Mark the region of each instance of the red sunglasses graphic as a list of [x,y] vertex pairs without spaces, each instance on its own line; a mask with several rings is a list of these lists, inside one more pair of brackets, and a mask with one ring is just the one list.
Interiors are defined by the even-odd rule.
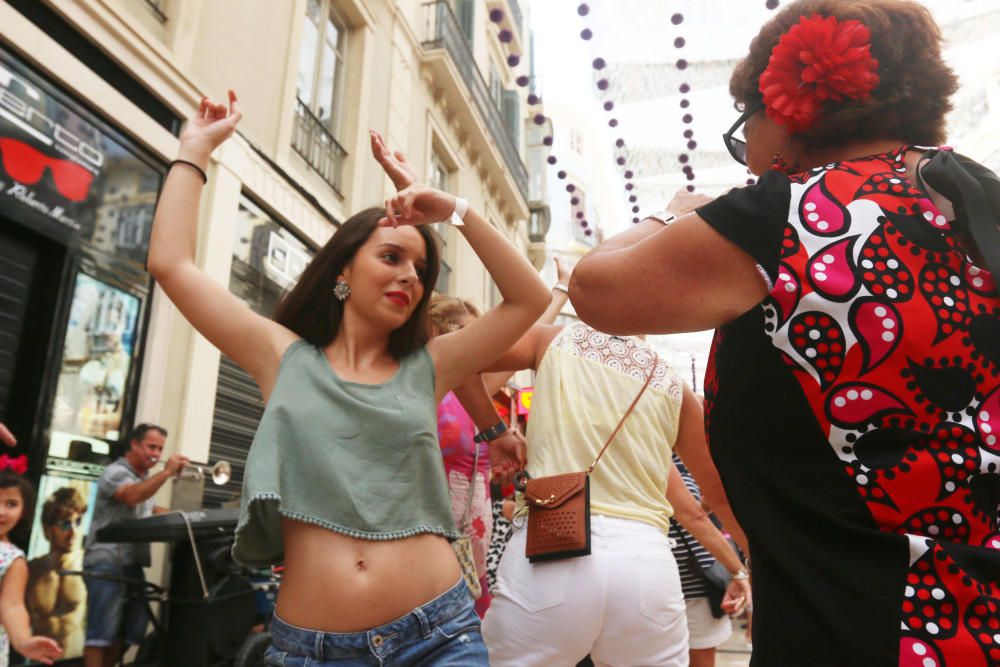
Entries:
[[50,170],[57,190],[62,196],[77,203],[86,199],[94,176],[90,171],[72,161],[48,156],[32,146],[21,141],[9,138],[0,138],[0,155],[4,169],[11,178],[24,185],[34,185],[40,181],[46,168]]

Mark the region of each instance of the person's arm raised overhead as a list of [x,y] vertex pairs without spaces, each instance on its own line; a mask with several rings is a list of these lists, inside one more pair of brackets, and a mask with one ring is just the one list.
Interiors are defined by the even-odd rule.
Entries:
[[758,275],[754,259],[711,227],[697,213],[688,212],[706,200],[689,198],[667,209],[680,216],[665,226],[656,219],[649,218],[599,245],[579,262],[570,280],[570,299],[578,315],[596,329],[611,334],[671,333],[712,329],[734,319],[761,301],[767,293],[767,286]]
[[[502,302],[461,330],[434,338],[428,344],[428,349],[435,361],[437,371],[436,386],[438,401],[453,387],[497,358],[524,334],[543,312],[552,298],[533,266],[501,233],[472,208],[462,211],[457,197],[414,183],[386,201],[386,216],[380,223],[385,225],[420,224],[449,220],[455,212],[463,222],[458,228],[485,266],[503,298]],[[382,166],[389,151],[377,136],[373,133],[373,151]]]
[[266,399],[272,388],[281,354],[295,338],[294,334],[276,323],[255,313],[225,287],[203,272],[196,263],[196,246],[200,199],[211,152],[233,134],[242,114],[234,92],[229,91],[229,107],[203,99],[193,117],[189,119],[180,136],[178,159],[171,165],[159,199],[154,217],[147,262],[149,271],[168,297],[197,331],[254,377]]

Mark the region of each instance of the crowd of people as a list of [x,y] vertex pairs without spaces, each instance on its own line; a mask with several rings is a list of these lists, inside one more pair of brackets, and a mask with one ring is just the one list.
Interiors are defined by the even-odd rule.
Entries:
[[[651,665],[708,667],[731,628],[727,617],[753,608],[751,665],[982,667],[1000,664],[1000,367],[1000,297],[994,280],[997,226],[978,227],[962,189],[941,187],[928,167],[947,157],[943,123],[958,81],[941,58],[941,33],[927,9],[912,0],[799,0],[784,7],[763,27],[729,81],[740,116],[724,137],[728,150],[759,179],[714,199],[680,194],[664,210],[599,245],[548,289],[522,254],[462,198],[422,185],[405,157],[372,132],[372,153],[397,190],[382,206],[363,210],[344,222],[267,319],[248,309],[195,263],[199,200],[212,152],[233,133],[242,115],[234,93],[224,105],[205,98],[185,127],[155,213],[148,262],[151,274],[190,324],[255,378],[267,405],[248,456],[233,556],[245,566],[285,565],[266,660],[273,665]],[[563,503],[561,490],[544,499],[519,492],[503,520],[509,539],[494,573],[488,573],[495,489],[585,471],[586,551],[536,559],[529,528],[547,503]],[[32,633],[22,599],[29,568],[7,537],[31,503],[30,490],[0,471],[0,618],[18,652],[43,662],[58,658],[59,643]],[[150,426],[106,472],[97,501],[104,517],[148,515],[156,488],[185,462],[174,456],[163,474],[149,475],[167,434]],[[87,665],[110,664],[122,625],[121,586],[108,582],[148,565],[148,553],[120,553],[87,541],[88,595],[108,597],[87,619]],[[453,223],[485,265],[503,300],[483,314],[469,301],[433,294],[439,267],[438,245],[428,223]],[[644,335],[710,329],[716,331],[703,402],[657,354]],[[536,372],[528,437],[500,419],[491,397],[516,370]],[[47,503],[54,553],[58,527],[84,510],[68,496]],[[554,324],[568,297],[581,321]],[[566,511],[565,530],[581,518]],[[707,574],[722,567],[726,584]]]

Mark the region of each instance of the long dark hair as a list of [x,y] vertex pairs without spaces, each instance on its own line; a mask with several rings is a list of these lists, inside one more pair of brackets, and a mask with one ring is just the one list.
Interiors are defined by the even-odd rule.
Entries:
[[[333,296],[332,289],[338,276],[376,229],[381,218],[385,216],[385,209],[378,207],[372,207],[357,213],[346,221],[313,259],[302,273],[294,287],[282,298],[273,315],[274,321],[286,327],[314,346],[324,347],[336,337],[343,317],[344,304]],[[416,308],[406,323],[391,333],[388,346],[389,352],[397,359],[402,358],[425,344],[429,338],[427,308],[439,273],[440,263],[438,247],[432,231],[427,226],[416,226],[425,243],[427,268],[421,278],[424,292]]]
[[21,517],[17,524],[11,529],[9,536],[10,541],[21,548],[26,549],[31,526],[33,519],[36,494],[34,487],[28,480],[10,470],[0,470],[0,489],[17,488],[20,492],[22,499],[23,509]]

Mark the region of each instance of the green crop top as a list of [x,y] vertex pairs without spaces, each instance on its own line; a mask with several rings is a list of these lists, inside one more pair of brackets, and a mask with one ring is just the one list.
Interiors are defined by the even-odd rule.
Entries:
[[258,568],[283,561],[281,517],[313,524],[353,537],[372,540],[391,540],[428,532],[452,539],[459,537],[452,514],[443,462],[437,439],[434,365],[425,347],[403,358],[395,375],[384,383],[372,385],[345,381],[336,376],[322,350],[298,339],[288,349],[281,360],[277,381],[259,425],[247,459],[233,556],[238,562]]

